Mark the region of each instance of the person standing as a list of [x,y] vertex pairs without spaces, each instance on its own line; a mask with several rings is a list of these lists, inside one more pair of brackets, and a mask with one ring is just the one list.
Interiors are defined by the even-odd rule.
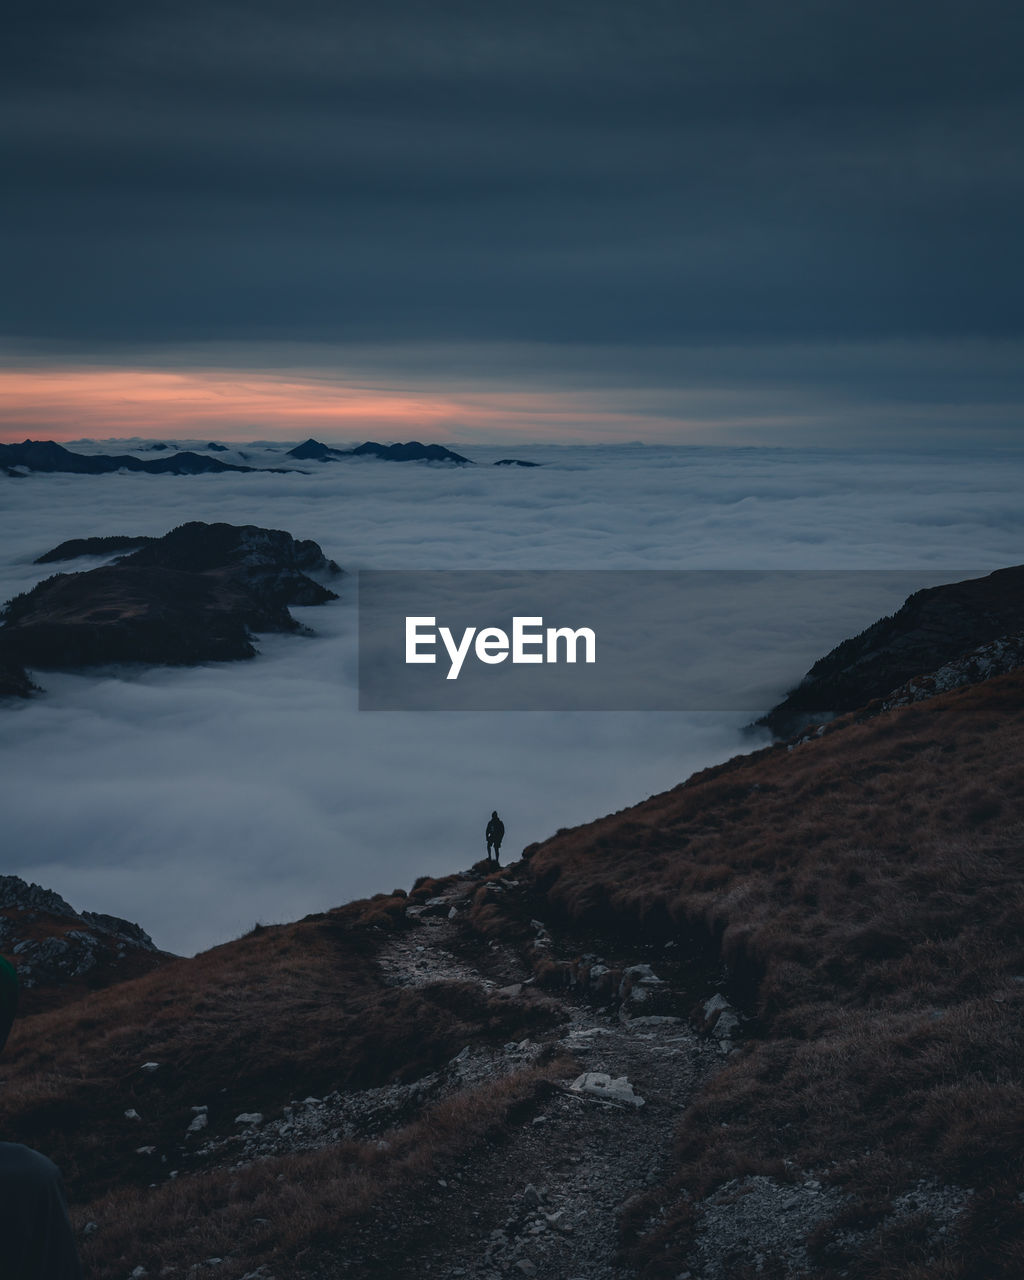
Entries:
[[505,828],[496,811],[492,811],[491,818],[486,828],[487,858],[490,862],[492,847],[494,852],[494,858],[496,865],[500,866],[500,849],[504,834]]

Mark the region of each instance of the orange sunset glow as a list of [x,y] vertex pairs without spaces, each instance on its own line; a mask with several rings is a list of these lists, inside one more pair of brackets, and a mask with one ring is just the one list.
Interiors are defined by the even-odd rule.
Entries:
[[454,439],[494,437],[530,439],[620,439],[637,434],[637,415],[601,407],[586,393],[514,391],[446,391],[442,389],[390,388],[366,382],[348,382],[322,375],[228,370],[173,370],[126,368],[0,369],[0,409],[3,440],[12,441],[28,435],[58,440],[125,435],[145,437],[214,435],[221,439],[300,438],[314,432],[362,438],[369,434],[424,435]]

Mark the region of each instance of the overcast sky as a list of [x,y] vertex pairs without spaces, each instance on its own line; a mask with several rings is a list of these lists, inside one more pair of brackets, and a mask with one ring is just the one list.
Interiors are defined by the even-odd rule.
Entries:
[[452,440],[498,438],[981,445],[1014,443],[1024,392],[1021,328],[1023,9],[1011,0],[875,2],[871,0],[618,0],[294,2],[42,3],[7,14],[0,66],[5,262],[0,317],[6,352],[0,371],[3,436],[209,433],[232,437],[419,435]]

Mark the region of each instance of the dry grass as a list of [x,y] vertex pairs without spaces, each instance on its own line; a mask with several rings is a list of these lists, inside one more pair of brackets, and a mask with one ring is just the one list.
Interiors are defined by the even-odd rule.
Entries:
[[[743,1172],[777,1172],[783,1159],[824,1174],[864,1205],[881,1205],[925,1175],[979,1190],[944,1252],[926,1249],[910,1230],[889,1234],[844,1263],[850,1276],[1020,1276],[1024,1212],[1016,1193],[1024,1186],[1022,1006],[1024,1002],[1024,673],[867,720],[851,717],[818,739],[791,749],[780,746],[731,761],[639,806],[558,836],[528,851],[533,876],[550,912],[600,928],[697,938],[718,946],[732,969],[735,997],[758,1013],[763,1035],[734,1057],[686,1115],[679,1130],[677,1175],[640,1205],[625,1228],[629,1257],[653,1275],[673,1275],[684,1263],[695,1198]],[[637,1239],[629,1234],[654,1211],[664,1211],[660,1228]],[[827,1272],[834,1233],[825,1228],[816,1244]]]
[[[7,1138],[40,1147],[63,1168],[73,1200],[81,1202],[112,1188],[151,1180],[151,1162],[135,1150],[149,1144],[163,1151],[180,1149],[193,1106],[208,1105],[210,1133],[232,1131],[234,1116],[244,1110],[276,1114],[290,1098],[414,1079],[436,1068],[471,1041],[499,1043],[527,1033],[532,1015],[510,1002],[489,998],[474,986],[393,988],[383,986],[373,958],[380,939],[397,923],[396,905],[406,898],[392,895],[284,926],[259,927],[245,937],[187,960],[176,960],[143,977],[88,996],[62,1010],[37,1014],[17,1022],[0,1069],[0,1129]],[[153,1073],[139,1070],[149,1060],[161,1064]],[[124,1117],[133,1108],[142,1120]]]
[[258,1263],[300,1270],[343,1251],[347,1274],[387,1274],[389,1257],[401,1258],[418,1244],[408,1238],[415,1229],[411,1206],[428,1197],[438,1175],[450,1171],[471,1148],[502,1133],[512,1113],[535,1104],[568,1067],[556,1060],[545,1067],[534,1067],[437,1104],[416,1122],[389,1134],[386,1143],[341,1142],[321,1150],[264,1160],[239,1170],[218,1169],[146,1189],[115,1190],[77,1214],[95,1220],[99,1229],[86,1240],[82,1259],[94,1280],[120,1280],[139,1264],[158,1276],[166,1266],[181,1269],[215,1255],[225,1260],[216,1273],[230,1280]]
[[[772,748],[707,771],[661,796],[531,848],[529,866],[511,874],[532,883],[525,894],[480,886],[470,920],[484,938],[526,939],[531,912],[591,932],[685,941],[692,951],[716,949],[730,962],[734,998],[758,1016],[757,1030],[682,1116],[673,1175],[634,1201],[622,1222],[625,1256],[653,1278],[684,1270],[697,1200],[736,1175],[807,1169],[849,1193],[840,1218],[815,1232],[812,1252],[823,1276],[843,1271],[853,1280],[1016,1280],[1024,1271],[1022,1009],[1023,997],[1024,677],[1021,673],[871,719],[850,717],[807,745]],[[180,1149],[193,1104],[210,1106],[210,1132],[226,1132],[239,1110],[276,1111],[288,1098],[417,1078],[473,1041],[499,1043],[523,1034],[528,1011],[467,985],[399,989],[383,987],[373,957],[383,939],[410,926],[404,910],[450,888],[451,876],[247,936],[17,1025],[0,1073],[0,1124],[5,1137],[38,1145],[65,1167],[73,1199],[101,1228],[86,1244],[96,1280],[231,1255],[220,1272],[229,1280],[256,1262],[288,1259],[294,1271],[344,1245],[373,1274],[388,1274],[389,1256],[423,1247],[409,1234],[432,1176],[501,1129],[559,1064],[444,1102],[378,1144],[349,1142],[236,1170],[205,1170],[150,1189],[151,1167],[135,1148]],[[893,1197],[925,1176],[976,1190],[969,1208],[939,1245],[925,1220],[885,1218]],[[842,1231],[854,1225],[866,1232],[856,1253],[844,1252]],[[544,958],[552,982],[572,980],[566,965]]]

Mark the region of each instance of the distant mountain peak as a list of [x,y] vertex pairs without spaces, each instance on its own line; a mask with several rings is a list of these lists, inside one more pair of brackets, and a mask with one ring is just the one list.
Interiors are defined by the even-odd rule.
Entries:
[[286,456],[301,460],[325,461],[345,456],[345,452],[330,447],[318,441],[311,437],[299,445],[287,452]]
[[418,441],[412,441],[385,445],[375,441],[367,441],[353,449],[341,450],[329,446],[312,438],[308,439],[289,451],[286,456],[300,460],[326,462],[348,457],[360,457],[371,456],[390,461],[429,461],[446,462],[461,465],[472,465],[472,460],[445,447],[437,444],[424,444]]
[[353,456],[372,456],[391,461],[438,461],[449,462],[461,465],[472,465],[472,460],[443,446],[435,444],[425,445],[418,441],[413,441],[384,445],[374,441],[368,441],[351,451]]
[[[27,439],[19,445],[0,444],[0,466],[10,475],[14,467],[24,467],[31,471],[50,473],[54,472],[95,475],[106,474],[122,470],[154,474],[190,475],[227,472],[250,472],[262,469],[222,461],[218,459],[186,450],[155,459],[141,459],[132,455],[78,454],[52,441],[34,441]],[[148,446],[149,451],[167,449],[164,444]],[[266,468],[261,470],[282,470]]]

